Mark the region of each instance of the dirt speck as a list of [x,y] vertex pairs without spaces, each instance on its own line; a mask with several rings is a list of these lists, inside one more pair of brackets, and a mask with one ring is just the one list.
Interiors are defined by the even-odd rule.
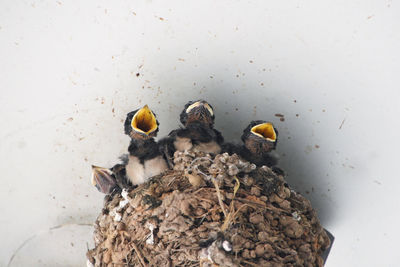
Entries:
[[73,121],[73,118],[71,117],[66,120],[69,122]]
[[133,11],[132,12],[132,13],[135,17],[137,14],[137,13]]
[[344,119],[343,120],[340,126],[339,125],[339,130],[341,130],[345,122],[346,118]]
[[296,117],[299,117],[299,114],[296,114]]
[[284,115],[279,113],[276,113],[275,116],[279,118],[280,118],[281,123],[282,122],[285,121]]
[[368,20],[374,17],[374,15],[371,15],[367,17]]
[[136,77],[139,77],[140,75],[140,73],[136,73]]
[[294,100],[294,103],[297,103],[297,100]]
[[264,83],[259,84],[262,86],[264,86]]
[[178,61],[180,61],[184,62],[186,60],[183,58],[178,58]]
[[253,60],[249,60],[249,63],[253,63]]
[[315,145],[315,149],[316,147],[317,149],[321,147],[319,145]]

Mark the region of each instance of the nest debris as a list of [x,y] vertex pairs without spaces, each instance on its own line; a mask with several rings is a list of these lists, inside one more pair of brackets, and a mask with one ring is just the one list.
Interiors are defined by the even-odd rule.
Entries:
[[94,234],[95,248],[87,252],[88,261],[95,266],[262,266],[323,266],[322,253],[330,246],[330,241],[308,200],[288,187],[283,176],[275,174],[270,168],[264,166],[259,168],[233,154],[219,154],[214,157],[200,152],[176,152],[174,156],[175,169],[154,177],[150,181],[132,189],[106,196],[103,211],[96,220]]

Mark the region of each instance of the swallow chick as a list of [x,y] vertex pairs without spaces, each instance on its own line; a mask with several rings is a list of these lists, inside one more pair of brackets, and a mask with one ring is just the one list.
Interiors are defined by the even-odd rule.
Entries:
[[180,115],[180,120],[183,126],[173,131],[169,134],[168,138],[161,141],[167,148],[169,157],[171,157],[176,150],[181,151],[191,150],[208,153],[217,154],[221,152],[221,146],[224,140],[220,132],[213,128],[215,116],[212,106],[204,100],[199,100],[197,101],[191,101],[186,104]]
[[117,185],[114,173],[109,169],[92,165],[92,176],[91,180],[92,184],[96,187],[98,191],[105,194],[109,194],[115,189]]
[[129,155],[125,167],[126,176],[129,182],[135,185],[146,182],[151,177],[157,175],[168,169],[168,166],[163,154],[160,152],[159,145],[154,138],[159,130],[158,126],[159,124],[154,113],[150,109],[146,104],[143,108],[134,111],[127,114],[124,126],[126,134],[131,137],[130,144],[128,148]]
[[253,121],[245,128],[241,137],[243,144],[239,145],[228,143],[223,144],[223,152],[227,152],[231,154],[235,153],[239,155],[243,158],[259,166],[265,165],[271,167],[277,164],[277,160],[271,153],[276,147],[278,139],[278,132],[272,123],[260,120],[256,120],[258,121]]
[[118,192],[125,188],[130,186],[126,178],[126,172],[125,168],[127,160],[121,157],[121,159],[124,163],[115,165],[110,169],[102,167],[92,165],[92,184],[96,187],[99,192],[106,194],[110,194],[114,192]]
[[252,121],[244,130],[241,139],[244,144],[244,148],[242,154],[250,161],[257,165],[262,165],[273,166],[277,164],[277,159],[271,155],[270,151],[275,150],[277,144],[278,138],[278,132],[272,123],[260,120]]

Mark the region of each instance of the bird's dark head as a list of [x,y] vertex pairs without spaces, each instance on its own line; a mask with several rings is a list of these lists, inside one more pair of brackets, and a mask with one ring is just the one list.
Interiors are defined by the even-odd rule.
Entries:
[[205,126],[212,128],[214,123],[215,115],[214,117],[214,112],[212,107],[210,104],[203,100],[200,100],[196,101],[191,101],[186,104],[183,110],[180,115],[180,119],[181,123],[185,126],[187,126],[192,123],[199,123]]
[[264,153],[269,152],[275,148],[277,144],[278,136],[278,131],[274,127],[272,123],[264,121],[258,120],[256,121],[252,121],[246,128],[243,132],[243,134],[241,138],[245,145],[247,149],[248,149],[253,153]]
[[157,120],[155,115],[147,105],[129,113],[127,115],[124,126],[125,128],[125,133],[133,139],[138,140],[146,140],[152,138],[156,136],[159,129],[158,126],[159,124]]

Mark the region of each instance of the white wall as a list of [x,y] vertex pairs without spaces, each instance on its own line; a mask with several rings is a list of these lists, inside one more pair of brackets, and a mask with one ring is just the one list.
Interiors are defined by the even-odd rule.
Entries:
[[[336,239],[326,266],[397,266],[399,185],[398,164],[399,135],[400,3],[391,0],[377,1],[216,1],[92,1],[24,1],[2,0],[0,4],[0,230],[0,265],[5,267],[16,250],[11,266],[83,266],[87,244],[92,245],[90,225],[101,210],[103,196],[90,184],[90,165],[112,166],[127,148],[129,139],[124,135],[122,126],[126,113],[147,103],[158,115],[162,136],[178,126],[178,115],[186,101],[201,98],[208,100],[215,107],[217,128],[223,132],[227,140],[238,139],[247,123],[254,119],[267,119],[275,123],[280,133],[278,148],[282,167],[288,172],[290,184],[311,199],[324,226],[334,234]],[[275,113],[284,114],[285,121],[281,122]]]

